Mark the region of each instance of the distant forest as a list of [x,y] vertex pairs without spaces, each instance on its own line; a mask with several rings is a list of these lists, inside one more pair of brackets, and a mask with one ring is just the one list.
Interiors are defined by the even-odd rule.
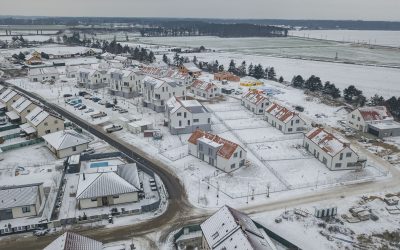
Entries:
[[[308,29],[339,29],[362,30],[400,30],[400,22],[382,21],[341,20],[295,20],[273,19],[213,19],[179,18],[139,18],[117,17],[20,17],[0,16],[0,25],[66,25],[70,26],[83,25],[97,25],[126,23],[136,25],[148,25],[152,27],[162,27],[165,29],[170,29],[171,24],[182,26],[187,26],[190,24],[197,23],[196,26],[202,26],[199,24],[213,24],[217,27],[222,27],[217,25],[249,24],[256,25],[253,27],[266,26],[282,26],[290,28],[295,27],[302,27]],[[231,26],[221,26],[230,28]],[[253,33],[255,31],[249,31],[249,33]]]

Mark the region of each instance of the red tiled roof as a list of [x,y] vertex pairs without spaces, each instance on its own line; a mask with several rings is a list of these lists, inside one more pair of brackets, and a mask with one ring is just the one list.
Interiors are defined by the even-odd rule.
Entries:
[[248,92],[244,94],[242,98],[244,98],[251,102],[251,103],[258,104],[263,101],[267,99],[267,98],[263,93],[263,92],[258,90],[252,89],[254,90],[249,90]]
[[305,135],[306,137],[317,145],[324,151],[329,154],[329,155],[334,156],[340,152],[346,147],[348,146],[348,144],[344,142],[322,128],[314,128],[314,129],[310,131]]
[[239,145],[235,143],[225,139],[213,134],[198,129],[194,132],[193,132],[188,141],[193,144],[197,144],[197,140],[203,137],[210,140],[220,144],[222,144],[217,153],[220,156],[229,160]]
[[193,88],[200,89],[204,90],[208,92],[209,91],[214,87],[216,86],[216,85],[212,83],[206,82],[200,80],[196,80],[192,83],[191,87]]
[[360,112],[362,116],[365,121],[371,121],[384,120],[390,118],[392,118],[392,116],[389,112],[385,106],[377,106],[373,107],[367,107],[359,108],[359,112]]
[[286,123],[291,120],[290,119],[296,115],[297,115],[295,112],[291,111],[285,107],[280,105],[276,103],[272,103],[269,107],[266,108],[266,112],[274,116],[281,121],[285,123]]

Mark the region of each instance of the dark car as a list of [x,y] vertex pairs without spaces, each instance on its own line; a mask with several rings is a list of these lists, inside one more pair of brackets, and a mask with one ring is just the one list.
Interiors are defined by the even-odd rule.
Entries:
[[98,102],[102,99],[101,98],[97,97],[91,97],[93,98],[89,98],[94,102]]
[[85,91],[79,91],[78,95],[84,97],[84,96],[90,94]]
[[107,102],[105,104],[106,109],[107,108],[111,108],[115,106],[114,104]]
[[64,94],[63,97],[65,98],[72,97],[72,94]]

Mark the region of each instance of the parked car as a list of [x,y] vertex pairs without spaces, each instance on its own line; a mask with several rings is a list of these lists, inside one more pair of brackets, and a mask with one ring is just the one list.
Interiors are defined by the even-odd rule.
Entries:
[[304,111],[304,107],[300,106],[295,106],[295,109],[300,112],[303,112]]
[[125,109],[121,109],[117,112],[122,113],[127,113],[129,111]]
[[114,105],[116,106],[113,106],[112,110],[114,111],[118,111],[122,109],[120,106]]
[[100,113],[92,114],[91,117],[92,118],[94,119],[104,117],[108,115],[104,112],[98,112]]
[[240,90],[236,90],[235,95],[239,95],[243,94],[243,91],[239,89]]
[[82,104],[78,109],[78,110],[82,110],[86,109],[86,105]]
[[92,95],[91,94],[87,94],[83,97],[86,99],[90,99]]
[[106,108],[113,108],[114,106],[115,105],[109,102],[106,102],[105,105]]
[[85,97],[83,96],[90,94],[88,92],[84,91],[79,91],[78,94],[80,96]]
[[89,113],[94,111],[94,109],[92,108],[90,108],[86,110],[85,113]]
[[100,105],[105,105],[107,102],[108,101],[102,100],[98,102]]
[[78,103],[74,105],[73,105],[75,109],[79,109],[83,104],[82,103]]
[[51,229],[38,229],[36,230],[32,233],[36,236],[43,236],[47,234],[50,230]]
[[92,100],[94,102],[98,102],[102,99],[101,98],[97,97],[91,97],[90,100]]
[[106,132],[109,133],[110,133],[122,130],[123,128],[122,126],[118,125],[113,125],[110,127],[106,128]]
[[72,97],[72,94],[67,94],[69,93],[63,95],[64,98]]

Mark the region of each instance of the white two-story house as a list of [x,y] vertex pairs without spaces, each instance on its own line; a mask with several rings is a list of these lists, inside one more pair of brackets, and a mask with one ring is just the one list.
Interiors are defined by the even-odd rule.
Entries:
[[281,105],[274,102],[268,106],[265,110],[265,120],[274,127],[275,127],[281,131],[286,134],[289,133],[298,133],[303,132],[306,128],[306,123],[296,112],[292,111],[285,107]]
[[242,97],[241,104],[246,108],[255,114],[264,114],[265,109],[269,104],[270,102],[267,96],[262,93],[261,91],[255,90],[249,90],[249,91],[245,93]]
[[143,106],[151,109],[157,112],[165,112],[165,106],[167,101],[172,97],[181,97],[186,95],[186,86],[179,84],[174,81],[170,79],[162,78],[155,78],[150,76],[146,76],[143,80]]
[[313,129],[306,134],[304,138],[303,145],[309,152],[313,154],[315,158],[322,162],[328,169],[333,170],[339,170],[360,169],[365,167],[366,163],[366,159],[360,157],[355,151],[351,149],[350,144],[343,139],[340,139],[336,136],[326,131],[325,129],[317,127]]
[[127,98],[131,98],[132,97],[137,96],[142,93],[142,85],[144,76],[136,70],[122,69],[110,69],[108,73],[109,75],[109,90],[110,94],[120,96]]
[[167,78],[171,79],[179,84],[189,86],[191,85],[193,81],[193,77],[186,73],[183,73],[176,69],[166,67],[162,67],[144,66],[146,67],[141,67],[140,72],[141,70],[142,74],[158,78]]
[[29,69],[28,73],[28,77],[31,82],[38,82],[55,81],[59,79],[59,75],[60,75],[57,69],[53,67],[45,67],[43,68],[35,68]]
[[103,74],[98,70],[96,69],[83,68],[79,68],[77,75],[77,80],[78,84],[87,88],[94,89],[98,89],[106,86],[108,81],[104,80]]
[[204,131],[211,131],[211,113],[200,103],[196,100],[186,100],[183,98],[179,98],[171,97],[167,102],[166,116],[168,120],[168,124],[171,134],[182,134],[193,133],[196,129],[200,129]]
[[189,154],[190,154],[225,172],[231,172],[245,165],[246,157],[246,150],[238,144],[220,137],[221,136],[216,135],[203,131],[199,129],[194,132],[191,136],[188,141],[189,147]]
[[200,97],[207,100],[215,97],[219,95],[220,93],[218,87],[214,84],[212,83],[199,80],[195,80],[192,84],[190,88],[191,93],[197,97]]

